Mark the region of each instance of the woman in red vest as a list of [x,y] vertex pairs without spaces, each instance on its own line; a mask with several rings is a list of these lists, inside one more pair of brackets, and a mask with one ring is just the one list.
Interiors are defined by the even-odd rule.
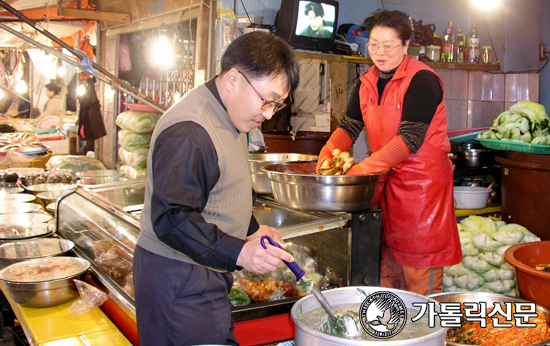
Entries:
[[441,292],[444,267],[461,262],[462,256],[454,208],[453,191],[453,168],[448,156],[450,144],[447,134],[447,124],[444,87],[442,80],[431,68],[407,55],[412,30],[408,16],[400,11],[380,11],[364,21],[370,23],[369,51],[374,65],[357,83],[349,100],[346,114],[319,154],[318,167],[326,160],[331,158],[333,149],[349,150],[365,127],[372,155],[354,166],[345,174],[352,175],[376,174],[392,170],[387,177],[380,203],[383,214],[381,286],[404,289],[424,295]]

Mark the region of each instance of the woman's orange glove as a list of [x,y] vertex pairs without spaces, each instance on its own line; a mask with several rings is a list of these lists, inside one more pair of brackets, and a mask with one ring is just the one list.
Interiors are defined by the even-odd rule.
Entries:
[[389,170],[406,159],[411,153],[409,149],[405,144],[400,136],[396,136],[380,150],[372,154],[361,162],[354,165],[346,172],[346,175],[364,175],[377,174]]
[[342,151],[348,151],[354,143],[349,136],[345,131],[338,127],[332,134],[327,142],[318,155],[318,159],[315,172],[317,172],[322,165],[324,161],[331,161],[333,157],[332,153],[334,149],[338,149]]

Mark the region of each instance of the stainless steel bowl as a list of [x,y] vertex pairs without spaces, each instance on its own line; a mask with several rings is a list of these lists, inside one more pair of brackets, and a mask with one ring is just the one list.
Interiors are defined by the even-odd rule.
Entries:
[[56,229],[54,224],[46,223],[34,223],[18,222],[20,223],[14,221],[6,223],[0,223],[0,244],[8,243],[15,241],[20,241],[28,239],[46,237],[52,235]]
[[25,213],[29,213],[36,212],[42,209],[42,207],[40,204],[32,203],[26,203],[20,202],[22,203],[6,202],[0,202],[0,214],[4,214]]
[[42,192],[51,191],[55,191],[60,193],[64,191],[69,190],[76,189],[78,186],[75,184],[52,183],[44,183],[46,184],[41,184],[33,185],[26,187],[26,189],[35,195],[36,195]]
[[74,247],[74,243],[70,240],[54,238],[38,238],[36,239],[32,239],[7,243],[0,245],[0,269],[8,266],[12,264],[31,259],[65,255]]
[[266,173],[261,170],[262,167],[267,165],[280,163],[295,162],[312,162],[318,159],[318,155],[312,155],[296,153],[257,153],[253,154],[249,154],[249,164],[252,180],[252,186],[256,193],[263,194],[272,194],[270,179],[268,178]]
[[262,171],[266,172],[270,180],[274,198],[279,203],[287,207],[300,210],[319,211],[345,212],[363,210],[368,208],[378,203],[382,192],[383,186],[388,174],[353,176],[314,175],[316,163],[286,163],[263,166]]
[[21,213],[17,213],[9,214],[0,214],[0,224],[23,224],[28,225],[38,223],[44,223],[52,219],[53,217],[46,213]]
[[[0,271],[0,278],[4,283],[8,294],[12,300],[21,305],[26,307],[39,308],[59,305],[67,302],[79,296],[78,291],[74,282],[74,279],[83,280],[84,276],[90,265],[89,261],[75,257],[65,257],[58,257],[35,259],[13,264],[5,268]],[[55,278],[49,280],[21,282],[6,279],[11,268],[25,264],[44,265],[53,259],[60,259],[68,263],[74,264],[77,268],[73,274]]]
[[0,203],[8,202],[11,203],[22,203],[31,202],[35,200],[36,196],[26,193],[15,193],[11,194],[0,194]]
[[[487,302],[487,307],[492,307],[495,302],[499,303],[506,302],[529,302],[531,301],[513,297],[491,293],[481,292],[450,292],[446,293],[440,293],[431,295],[428,297],[440,302],[457,302],[462,303],[467,302],[471,302],[475,303],[480,302]],[[547,321],[550,321],[550,309],[540,305],[536,305],[536,309],[538,313],[544,315]],[[457,346],[468,346],[465,344],[447,341],[446,345]],[[536,344],[530,346],[548,345],[548,342]]]

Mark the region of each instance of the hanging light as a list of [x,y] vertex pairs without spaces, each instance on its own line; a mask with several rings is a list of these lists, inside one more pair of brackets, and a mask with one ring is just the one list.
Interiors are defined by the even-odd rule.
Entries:
[[77,94],[78,96],[82,96],[84,95],[86,91],[85,86],[81,84],[81,85],[78,86],[77,90]]
[[28,89],[27,85],[24,80],[20,80],[16,83],[15,90],[16,92],[20,94],[22,94],[26,93]]
[[158,41],[153,51],[153,56],[154,60],[158,65],[163,66],[167,66],[172,62],[173,58],[173,54],[172,47],[168,39],[169,31],[168,26],[163,22],[159,28],[159,32]]
[[477,7],[483,10],[492,10],[496,8],[500,5],[501,1],[502,0],[472,0],[472,3]]

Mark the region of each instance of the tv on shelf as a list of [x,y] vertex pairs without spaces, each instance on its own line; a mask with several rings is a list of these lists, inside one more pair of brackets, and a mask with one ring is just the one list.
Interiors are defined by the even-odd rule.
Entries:
[[282,0],[280,9],[277,13],[274,25],[276,30],[276,34],[288,42],[291,46],[302,49],[320,51],[327,51],[333,49],[335,35],[337,31],[337,24],[339,5],[337,1],[333,0],[315,0],[311,1],[301,0]]

